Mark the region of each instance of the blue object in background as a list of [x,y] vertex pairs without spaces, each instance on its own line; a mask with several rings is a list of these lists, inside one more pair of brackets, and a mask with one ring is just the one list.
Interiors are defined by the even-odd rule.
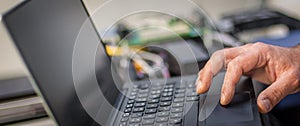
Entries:
[[285,47],[290,47],[300,44],[300,30],[294,30],[296,31],[291,31],[288,36],[281,38],[265,38],[267,37],[263,38],[260,38],[255,41],[257,41],[262,42],[268,44],[280,46]]

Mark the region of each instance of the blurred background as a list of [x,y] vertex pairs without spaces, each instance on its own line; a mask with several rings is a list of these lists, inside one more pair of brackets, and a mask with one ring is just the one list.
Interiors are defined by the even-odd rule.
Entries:
[[[122,18],[118,18],[118,14],[122,11],[132,11],[132,8],[149,8],[148,4],[130,4],[123,0],[113,5],[107,0],[83,0],[84,3],[105,45],[108,55],[112,56],[113,63],[117,68],[119,74],[125,81],[149,79],[154,78],[168,78],[174,76],[195,74],[200,70],[209,58],[210,54],[219,49],[238,46],[249,43],[260,41],[270,44],[287,47],[293,46],[300,43],[300,0],[192,0],[192,2],[202,9],[197,9],[174,2],[170,11],[177,16],[174,16],[164,13],[150,11],[141,13],[134,13]],[[7,119],[5,115],[0,113],[0,123],[9,123],[30,118],[42,117],[46,118],[36,122],[37,125],[44,123],[48,125],[54,125],[48,119],[41,105],[41,100],[35,98],[35,94],[27,79],[27,71],[1,19],[0,22],[0,112],[5,102],[24,99],[25,94],[29,102],[34,102],[40,113],[34,116],[22,116]],[[0,14],[5,13],[23,1],[21,0],[0,0]],[[283,117],[284,113],[279,104],[278,109],[273,111],[275,120],[280,119],[281,123],[287,121],[287,117]],[[15,92],[22,90],[20,94],[7,93],[5,89],[10,89],[12,84],[18,86],[18,90],[11,89]],[[27,124],[31,125],[32,121],[28,122],[24,121],[17,124]],[[204,41],[214,41],[213,45],[210,45]],[[299,103],[292,104],[287,104],[293,107],[299,105]],[[156,8],[165,8],[163,7],[158,4]],[[286,102],[290,103],[288,98],[282,104]],[[292,111],[297,109],[284,110],[287,111]],[[21,86],[20,83],[27,83]],[[288,97],[293,98],[297,95]]]
[[[216,22],[221,19],[222,15],[231,13],[236,12],[245,11],[249,9],[257,9],[263,6],[267,6],[281,11],[298,19],[300,18],[300,8],[299,10],[300,1],[296,0],[236,0],[192,0],[199,6]],[[25,68],[20,59],[14,46],[11,41],[8,34],[4,27],[3,23],[1,21],[0,30],[1,35],[0,40],[0,60],[1,58],[0,67],[0,79],[7,79],[19,77],[26,76],[24,70]],[[3,13],[8,10],[19,4],[23,0],[1,0],[0,8],[0,12]],[[105,2],[105,0],[85,0],[85,4],[87,5],[89,12],[94,12],[99,6]],[[99,16],[95,15],[93,17],[95,23],[105,27],[105,25],[110,24],[110,22],[104,22],[104,19],[102,22],[103,16]],[[180,5],[173,5],[178,7],[178,13],[188,12],[186,11],[192,8],[186,8]],[[123,9],[120,10],[126,9],[128,7],[123,5],[117,6]],[[112,12],[106,15],[113,15],[114,11],[109,11]],[[101,29],[99,25],[98,29]],[[112,10],[115,8],[111,8]]]

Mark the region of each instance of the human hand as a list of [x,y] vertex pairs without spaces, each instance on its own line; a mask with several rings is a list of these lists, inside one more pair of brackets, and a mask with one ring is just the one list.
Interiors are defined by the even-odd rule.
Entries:
[[261,113],[266,113],[270,111],[279,101],[289,94],[298,92],[300,88],[300,45],[292,48],[287,48],[269,45],[261,43],[256,43],[254,44],[249,44],[239,47],[225,49],[215,52],[198,75],[198,79],[196,82],[197,93],[205,93],[209,88],[211,84],[213,76],[217,74],[222,68],[225,68],[227,72],[226,73],[223,84],[221,94],[221,98],[220,102],[223,106],[229,104],[233,97],[236,85],[239,81],[242,75],[252,76],[251,77],[256,80],[271,85],[260,93],[257,99],[258,108]]

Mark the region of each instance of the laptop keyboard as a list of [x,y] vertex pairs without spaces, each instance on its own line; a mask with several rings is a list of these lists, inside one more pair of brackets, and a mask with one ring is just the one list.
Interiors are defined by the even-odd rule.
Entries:
[[120,126],[131,126],[154,125],[158,126],[177,125],[182,125],[184,120],[183,120],[185,109],[184,111],[185,102],[189,102],[198,101],[199,97],[195,90],[195,86],[193,81],[180,85],[175,83],[169,83],[165,85],[159,84],[160,83],[150,85],[148,84],[137,86],[136,84],[131,91],[126,105],[124,108],[122,117],[120,121]]

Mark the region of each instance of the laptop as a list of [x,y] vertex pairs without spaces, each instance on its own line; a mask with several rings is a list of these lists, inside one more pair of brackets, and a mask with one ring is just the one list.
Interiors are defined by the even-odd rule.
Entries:
[[[83,125],[88,126],[108,125],[125,126],[155,125],[159,126],[174,125],[184,125],[188,126],[201,125],[212,126],[219,125],[258,126],[262,125],[262,120],[258,111],[254,92],[251,79],[245,78],[239,84],[233,100],[231,104],[227,106],[221,106],[218,101],[220,94],[214,94],[209,96],[205,94],[198,95],[195,91],[195,85],[196,75],[171,78],[167,80],[162,80],[158,79],[150,81],[141,81],[129,83],[122,83],[116,74],[115,69],[111,64],[111,59],[106,53],[100,38],[97,33],[82,2],[78,0],[36,0],[32,1],[25,1],[11,11],[3,15],[3,20],[30,73],[30,78],[37,94],[43,98],[45,102],[45,107],[48,114],[58,125],[67,126]],[[221,84],[224,77],[224,72],[215,77],[213,84]],[[200,110],[207,113],[202,121],[199,117]],[[202,106],[208,106],[206,109]],[[211,107],[215,107],[210,111]]]

